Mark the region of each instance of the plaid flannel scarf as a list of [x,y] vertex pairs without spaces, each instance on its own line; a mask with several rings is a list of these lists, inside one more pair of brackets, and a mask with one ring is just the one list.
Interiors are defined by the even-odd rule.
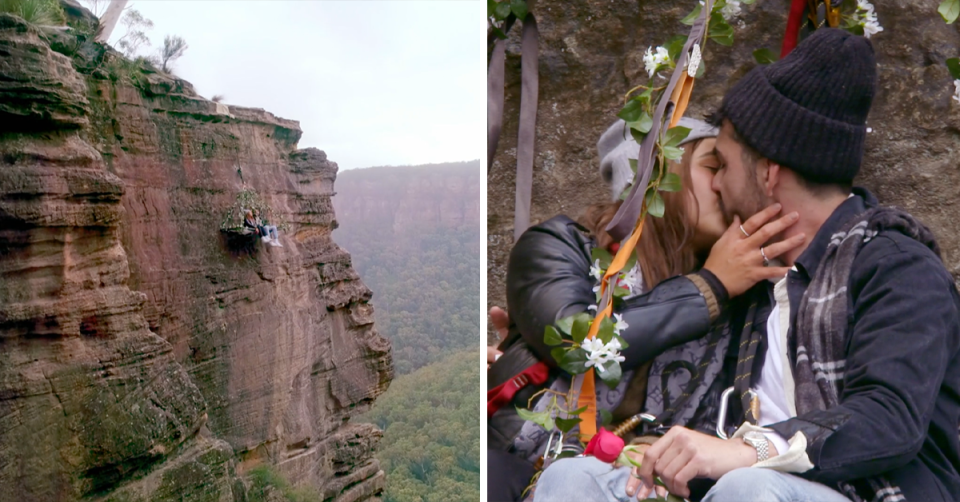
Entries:
[[[848,285],[852,265],[860,249],[880,232],[887,230],[898,231],[928,246],[939,256],[939,249],[929,229],[901,209],[877,207],[855,218],[840,231],[833,235],[822,260],[800,303],[796,323],[796,353],[795,372],[797,413],[802,414],[818,410],[826,410],[838,405],[845,374],[845,347],[848,324]],[[901,490],[881,476],[839,484],[841,491],[854,502],[869,501],[898,502],[906,500]]]

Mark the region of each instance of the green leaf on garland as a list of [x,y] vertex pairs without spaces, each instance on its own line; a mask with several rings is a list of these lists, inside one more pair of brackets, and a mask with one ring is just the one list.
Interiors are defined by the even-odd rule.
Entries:
[[569,432],[571,430],[578,424],[582,421],[580,418],[571,418],[567,419],[563,418],[556,418],[555,420],[557,428],[561,431],[565,433]]
[[614,389],[619,382],[622,375],[620,364],[615,361],[609,361],[603,365],[603,371],[597,370],[598,375],[609,388]]
[[636,252],[632,252],[628,257],[628,259],[623,268],[622,271],[629,271],[634,268],[637,261]]
[[691,130],[690,128],[680,126],[676,126],[667,130],[664,136],[664,146],[677,146],[688,136]]
[[543,427],[548,430],[552,430],[554,423],[549,411],[539,412],[535,412],[518,407],[516,407],[518,416],[524,420],[532,422],[542,426]]
[[628,123],[636,121],[640,119],[641,115],[644,111],[643,104],[640,99],[634,98],[627,102],[617,115],[621,119]]
[[511,12],[511,6],[509,0],[502,0],[497,4],[495,11],[495,18],[499,20],[503,20],[507,18]]
[[939,6],[938,11],[946,23],[949,24],[957,20],[960,15],[960,0],[944,0]]
[[587,406],[583,406],[575,410],[568,412],[568,415],[572,416],[576,416],[581,414],[587,410]]
[[598,332],[596,336],[605,344],[609,343],[613,339],[614,333],[614,323],[610,317],[604,317],[601,321],[600,327]]
[[550,353],[553,358],[558,366],[563,359],[564,359],[565,355],[568,350],[568,348],[560,346],[562,347],[556,347],[552,349]]
[[548,325],[545,330],[544,343],[549,346],[555,346],[563,344],[563,339],[557,330],[552,326]]
[[626,288],[618,284],[614,286],[613,296],[616,298],[620,298],[626,296],[631,292]]
[[630,193],[632,189],[632,183],[627,185],[621,193],[619,197],[620,200],[626,200],[629,196]]
[[687,40],[687,36],[682,35],[678,35],[671,38],[664,46],[667,50],[671,61],[676,61],[684,46]]
[[590,325],[592,318],[589,314],[583,312],[575,315],[571,332],[571,336],[574,342],[579,344],[582,343],[589,331]]
[[660,165],[658,157],[654,157],[654,164],[651,171],[651,175],[650,180],[656,180],[660,179]]
[[615,338],[619,341],[621,346],[621,350],[626,350],[629,346],[629,344],[620,336],[615,334]]
[[741,0],[741,3],[747,5],[751,5],[755,3],[755,0]]
[[611,412],[605,409],[600,409],[599,412],[601,420],[600,425],[606,426],[611,424],[613,418]]
[[498,4],[496,0],[487,0],[487,16],[490,17],[495,17],[495,14],[496,8]]
[[779,57],[771,50],[766,48],[761,48],[753,51],[753,55],[755,59],[759,64],[763,65],[772,63],[778,61]]
[[702,7],[703,6],[697,5],[692,12],[682,19],[680,22],[685,25],[691,26],[695,23],[697,18],[700,16]]
[[661,181],[659,185],[659,190],[666,192],[676,192],[681,190],[681,184],[682,184],[680,176],[675,173],[667,173]]
[[655,217],[663,217],[665,209],[663,200],[658,191],[648,191],[645,200],[647,208],[647,213]]
[[518,19],[519,20],[524,21],[528,13],[528,8],[527,4],[525,0],[511,0],[510,3],[511,10]]
[[723,35],[734,32],[732,26],[728,23],[720,12],[715,10],[715,11],[711,13],[708,34],[709,36],[718,35]]
[[638,119],[634,121],[628,121],[627,124],[631,130],[635,130],[641,133],[645,134],[649,132],[652,127],[653,123],[652,117],[644,111],[643,111]]
[[507,35],[500,29],[496,27],[492,27],[493,32],[497,38],[503,40],[507,39]]
[[573,375],[584,373],[587,369],[585,363],[587,358],[586,350],[579,348],[568,351],[563,359],[559,364],[562,369]]
[[574,322],[574,316],[569,316],[562,319],[558,320],[555,324],[560,331],[565,334],[570,335],[572,332],[573,320]]
[[733,44],[734,29],[727,23],[719,12],[716,12],[711,15],[711,18],[708,37],[725,46],[729,46]]
[[706,66],[702,59],[701,60],[697,68],[697,70],[694,78],[699,79],[703,78],[705,74],[705,66]]
[[671,146],[665,146],[663,149],[664,157],[669,160],[680,161],[684,152],[681,147]]
[[710,39],[721,45],[729,47],[733,45],[734,41],[733,35],[732,33],[728,35],[716,36],[711,36]]
[[596,247],[591,250],[591,257],[594,261],[595,264],[598,259],[600,268],[604,270],[608,269],[611,263],[612,263],[613,257],[610,252],[605,249],[598,247]]
[[628,159],[629,164],[632,172],[635,176],[637,172],[638,168],[638,160],[636,159]]
[[946,65],[951,75],[955,79],[960,79],[960,58],[951,58],[946,60]]

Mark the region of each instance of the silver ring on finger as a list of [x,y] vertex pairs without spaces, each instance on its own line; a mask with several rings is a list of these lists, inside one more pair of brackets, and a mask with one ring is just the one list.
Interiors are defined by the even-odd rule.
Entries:
[[741,223],[741,225],[739,225],[739,228],[745,237],[749,239],[750,235],[744,228]]
[[764,266],[770,265],[769,264],[769,260],[765,254],[764,248],[762,247],[761,246],[760,251],[761,255],[763,259],[763,262]]

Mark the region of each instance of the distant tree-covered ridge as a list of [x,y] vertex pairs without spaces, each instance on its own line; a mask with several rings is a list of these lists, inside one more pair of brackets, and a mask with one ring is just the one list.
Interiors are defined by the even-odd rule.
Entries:
[[480,317],[482,308],[480,294],[483,266],[480,257],[482,230],[480,208],[482,164],[478,161],[406,167],[383,167],[342,171],[338,176],[334,201],[339,227],[334,233],[334,240],[351,254],[354,266],[364,282],[372,290],[378,331],[392,341],[397,374],[405,374],[459,350],[476,347],[481,339]]
[[385,502],[436,502],[480,500],[480,422],[482,402],[479,398],[481,358],[478,349],[452,354],[441,361],[396,378],[389,391],[379,398],[370,413],[356,420],[373,422],[385,431],[378,457],[386,474]]

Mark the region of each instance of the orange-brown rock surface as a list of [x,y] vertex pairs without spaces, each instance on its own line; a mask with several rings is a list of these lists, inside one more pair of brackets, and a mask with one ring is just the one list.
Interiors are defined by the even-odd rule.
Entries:
[[[330,238],[336,222],[331,200],[337,167],[321,150],[297,148],[299,124],[257,109],[234,107],[217,113],[217,104],[197,96],[187,82],[118,62],[117,55],[71,37],[70,32],[36,28],[9,14],[0,16],[0,485],[23,501],[74,500],[243,500],[248,469],[268,463],[295,485],[315,487],[325,500],[352,501],[378,497],[385,480],[373,454],[381,434],[374,426],[349,422],[387,388],[393,374],[390,344],[375,331],[369,292],[351,267],[350,256]],[[280,248],[220,232],[220,223],[242,188],[255,189],[271,209],[271,219],[283,223]]]

